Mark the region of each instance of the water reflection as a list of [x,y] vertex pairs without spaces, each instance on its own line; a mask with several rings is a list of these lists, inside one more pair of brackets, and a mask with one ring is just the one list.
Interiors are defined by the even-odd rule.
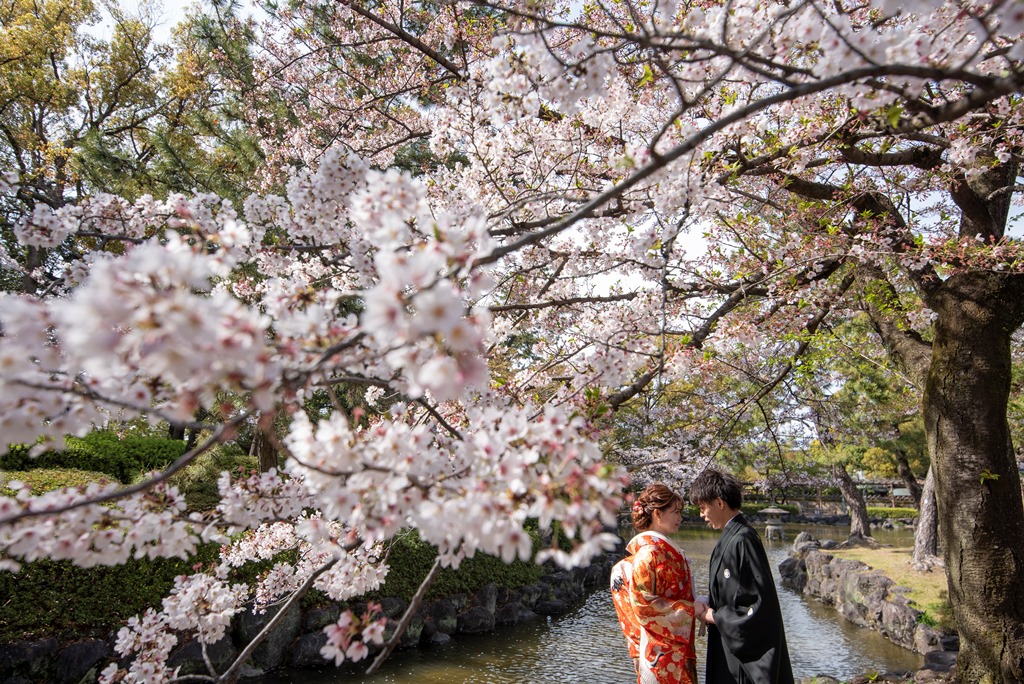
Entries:
[[[636,681],[608,592],[598,590],[574,613],[554,619],[542,619],[479,636],[460,635],[445,646],[400,651],[393,655],[378,674],[367,678],[362,670],[348,667],[318,671],[301,670],[283,671],[256,680],[262,684],[338,684],[357,682],[408,684],[559,684],[570,681],[592,684],[628,684]],[[780,599],[795,676],[799,678],[825,673],[843,680],[869,671],[910,670],[921,667],[921,657],[892,644],[875,632],[847,623],[833,610],[780,587]],[[677,535],[690,561],[699,590],[706,593],[709,555],[720,533],[704,528],[685,528]],[[765,545],[778,582],[777,567],[789,549],[797,526],[787,526],[789,540]],[[879,531],[875,536],[881,543],[904,547],[912,544],[912,533]],[[843,532],[836,528],[803,528],[820,538],[838,537]],[[703,683],[703,656],[707,640],[698,640],[698,669]]]

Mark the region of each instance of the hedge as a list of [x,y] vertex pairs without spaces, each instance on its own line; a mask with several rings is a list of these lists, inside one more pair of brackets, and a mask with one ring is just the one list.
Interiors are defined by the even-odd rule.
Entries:
[[874,507],[868,506],[867,511],[869,518],[878,518],[895,519],[914,518],[918,517],[919,513],[917,509],[913,508],[905,508],[898,507],[894,508],[886,507]]
[[91,483],[109,481],[108,477],[100,473],[71,469],[37,469],[23,472],[14,471],[0,474],[0,495],[11,496],[17,493],[5,485],[10,481],[20,481],[29,485],[32,495],[39,495],[47,492],[71,487],[82,488]]
[[[474,557],[463,560],[458,569],[442,568],[428,590],[425,598],[440,598],[462,593],[470,594],[490,583],[510,588],[532,584],[538,581],[545,572],[544,568],[531,561],[515,561],[506,565],[500,558],[479,552]],[[383,587],[366,598],[398,597],[408,602],[415,593],[431,568],[437,556],[437,548],[421,539],[415,530],[397,536],[387,557],[390,569]],[[534,530],[529,530],[535,551],[539,548],[540,540]]]
[[[759,516],[762,509],[770,507],[776,507],[784,510],[789,514],[795,515],[799,513],[799,507],[790,504],[746,503],[741,503],[741,512],[748,517]],[[683,514],[685,517],[700,518],[699,510],[696,505],[689,504],[684,507]]]
[[95,431],[81,438],[66,437],[66,448],[62,451],[47,451],[34,458],[29,456],[29,445],[18,444],[10,445],[7,452],[0,457],[0,470],[15,471],[27,471],[40,468],[53,469],[81,469],[106,474],[125,484],[129,483],[142,472],[163,468],[177,459],[185,452],[185,442],[166,438],[130,435],[120,439],[115,433],[108,431]]
[[[0,596],[6,597],[0,604],[0,643],[53,636],[59,638],[105,637],[124,625],[129,617],[159,606],[173,586],[174,576],[194,573],[196,566],[217,563],[219,545],[205,544],[189,559],[131,559],[122,566],[79,568],[66,561],[41,560],[25,564],[18,573],[0,572]],[[545,572],[544,568],[530,561],[515,561],[508,565],[497,557],[480,553],[462,562],[458,570],[442,568],[427,594],[428,599],[464,593],[469,594],[490,583],[511,588],[536,583]],[[354,598],[353,602],[392,597],[410,601],[438,555],[435,547],[421,540],[415,531],[395,538],[389,554],[390,570],[382,589],[365,596]],[[295,562],[295,551],[285,551],[271,559],[247,564],[232,573],[231,581],[252,582],[279,562]],[[304,605],[323,604],[329,599],[314,590],[304,601]],[[531,532],[536,550],[540,539]]]
[[124,625],[129,617],[142,612],[149,607],[158,607],[171,589],[175,576],[191,573],[195,563],[215,562],[219,546],[214,543],[200,548],[196,556],[189,559],[131,559],[123,565],[106,567],[80,568],[67,561],[40,560],[24,565],[18,573],[0,571],[0,596],[6,597],[0,604],[0,643],[49,636],[72,639],[87,637],[104,638]]

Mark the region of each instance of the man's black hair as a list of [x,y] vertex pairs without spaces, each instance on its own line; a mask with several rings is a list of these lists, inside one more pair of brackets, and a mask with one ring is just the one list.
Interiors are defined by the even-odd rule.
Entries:
[[742,502],[742,484],[733,476],[710,468],[703,471],[691,484],[689,498],[693,504],[708,503],[720,498],[732,509],[740,510]]

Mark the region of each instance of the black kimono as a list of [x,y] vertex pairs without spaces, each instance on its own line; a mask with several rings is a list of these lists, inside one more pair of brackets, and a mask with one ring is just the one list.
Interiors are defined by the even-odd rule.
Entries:
[[770,566],[759,535],[739,513],[726,525],[711,555],[709,581],[709,603],[714,612],[715,624],[708,624],[708,652],[706,666],[706,684],[793,684],[794,680],[785,637],[779,601]]

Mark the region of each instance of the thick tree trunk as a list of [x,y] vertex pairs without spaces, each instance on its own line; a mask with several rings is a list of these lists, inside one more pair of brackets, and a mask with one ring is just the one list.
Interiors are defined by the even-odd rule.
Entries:
[[836,463],[833,467],[833,473],[837,479],[841,493],[849,508],[851,520],[850,538],[854,540],[871,537],[870,526],[864,497],[847,471],[844,465]]
[[918,508],[919,512],[917,527],[915,533],[915,542],[912,560],[913,567],[919,571],[929,571],[938,564],[938,516],[934,480],[934,470],[930,467],[928,472]]
[[272,442],[266,435],[266,430],[273,430],[273,418],[263,414],[258,419],[249,455],[255,455],[258,459],[259,472],[264,473],[278,467],[278,454]]
[[1010,336],[1024,317],[1024,277],[976,272],[950,276],[934,299],[935,323],[932,359],[923,400],[927,439],[934,469],[940,531],[950,598],[961,644],[957,667],[957,679],[964,683],[1018,684],[1024,681],[1024,595],[1019,582],[1024,573],[1024,509],[1020,494],[1020,481],[1012,449],[1007,414],[1011,375]]
[[897,453],[897,466],[899,476],[906,486],[912,496],[915,508],[920,508],[922,500],[922,487],[918,482],[911,469],[905,453]]

